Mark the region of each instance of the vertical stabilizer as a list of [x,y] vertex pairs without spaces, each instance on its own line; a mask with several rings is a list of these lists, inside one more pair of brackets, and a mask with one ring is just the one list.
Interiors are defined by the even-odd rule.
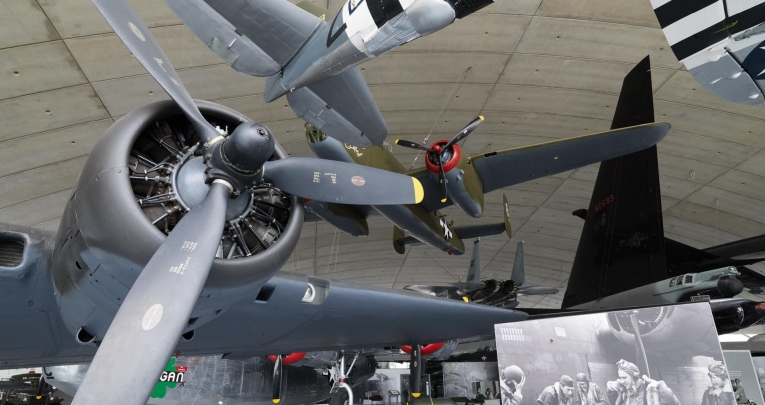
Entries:
[[[562,307],[567,308],[668,278],[663,236],[663,229],[656,145],[645,150],[602,162],[599,171],[589,206]],[[612,124],[612,129],[620,128],[654,122],[650,62],[647,56],[625,77]]]
[[523,285],[525,282],[524,257],[523,252],[523,248],[524,242],[520,241],[517,245],[516,255],[515,256],[512,274],[511,279],[517,285]]
[[481,281],[480,270],[479,247],[480,237],[474,241],[474,245],[471,259],[466,281],[468,283],[477,283]]

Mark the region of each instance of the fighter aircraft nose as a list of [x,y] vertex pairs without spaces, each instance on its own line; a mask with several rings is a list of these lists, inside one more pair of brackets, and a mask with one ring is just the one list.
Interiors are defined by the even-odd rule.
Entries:
[[742,292],[744,287],[742,282],[733,276],[727,276],[719,278],[717,285],[718,292],[725,298],[730,298],[735,296]]

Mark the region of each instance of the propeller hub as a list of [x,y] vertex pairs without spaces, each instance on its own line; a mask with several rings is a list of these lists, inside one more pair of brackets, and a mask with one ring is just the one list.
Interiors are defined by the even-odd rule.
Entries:
[[[207,195],[211,185],[205,183],[205,172],[206,166],[201,156],[197,156],[189,160],[182,165],[178,171],[175,181],[174,187],[176,188],[178,202],[185,208],[190,209],[202,202]],[[227,206],[226,219],[231,220],[243,214],[248,210],[252,196],[252,193],[243,193],[229,202]]]
[[461,149],[458,144],[453,144],[448,148],[443,148],[448,142],[448,140],[439,140],[432,145],[430,149],[433,153],[428,153],[425,160],[425,165],[430,172],[437,174],[440,172],[439,165],[439,155],[443,164],[444,172],[447,173],[455,168],[458,164],[461,158]]
[[275,146],[275,141],[273,135],[269,129],[260,123],[252,122],[246,122],[239,125],[225,141],[221,148],[221,152],[225,163],[232,169],[244,174],[248,175],[256,173],[273,154]]

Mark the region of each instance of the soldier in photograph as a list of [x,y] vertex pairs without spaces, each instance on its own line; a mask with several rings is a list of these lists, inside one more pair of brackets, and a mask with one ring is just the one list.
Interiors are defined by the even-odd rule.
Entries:
[[623,359],[616,363],[618,371],[618,380],[607,382],[607,396],[611,405],[680,405],[679,401],[670,388],[662,381],[655,381],[644,375],[640,377],[640,371],[636,365]]
[[512,365],[501,371],[500,378],[500,382],[502,405],[520,405],[522,400],[522,389],[525,382],[525,376],[522,370],[518,366]]
[[734,392],[726,368],[721,364],[710,365],[708,375],[712,384],[705,392],[702,398],[702,405],[732,405],[735,401]]
[[605,395],[597,384],[592,382],[589,376],[584,373],[578,373],[576,377],[577,385],[577,393],[580,405],[609,405],[606,395]]
[[550,386],[546,387],[542,392],[536,401],[538,405],[574,405],[574,382],[572,378],[566,375],[562,375],[559,381]]

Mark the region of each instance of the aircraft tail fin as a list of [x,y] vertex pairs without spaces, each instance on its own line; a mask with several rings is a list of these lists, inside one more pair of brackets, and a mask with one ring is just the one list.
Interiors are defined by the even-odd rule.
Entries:
[[[567,308],[668,278],[664,240],[656,145],[648,149],[605,161],[601,163],[570,276],[562,307]],[[613,129],[654,122],[650,62],[647,56],[625,77],[612,124]]]
[[519,241],[517,247],[511,278],[512,281],[516,283],[516,285],[523,285],[525,282],[525,269],[523,249],[524,241]]
[[474,245],[471,259],[470,264],[467,275],[466,282],[469,283],[476,283],[480,282],[481,278],[480,274],[481,270],[480,265],[479,249],[480,243],[480,237],[474,241]]

